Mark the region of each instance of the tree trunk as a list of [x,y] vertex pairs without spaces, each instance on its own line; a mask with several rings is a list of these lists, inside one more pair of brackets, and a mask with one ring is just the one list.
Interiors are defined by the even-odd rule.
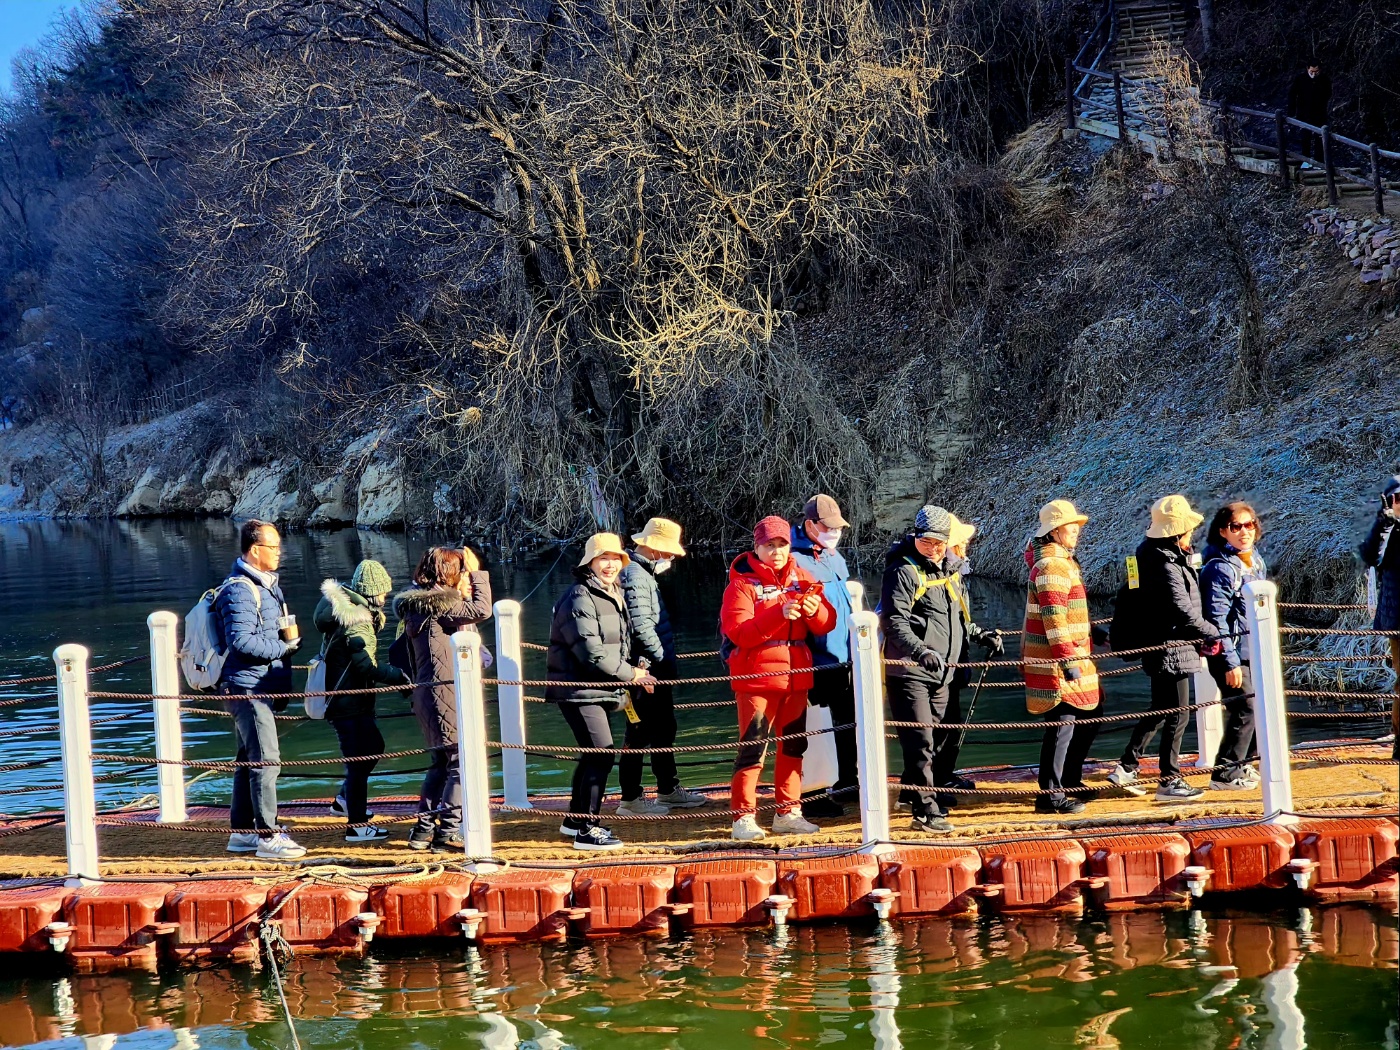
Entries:
[[1213,46],[1215,23],[1214,0],[1198,0],[1199,11],[1203,44],[1203,54],[1208,54]]

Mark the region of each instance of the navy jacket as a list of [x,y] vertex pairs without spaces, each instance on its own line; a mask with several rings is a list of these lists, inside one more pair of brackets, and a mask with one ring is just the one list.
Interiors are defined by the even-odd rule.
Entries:
[[277,621],[286,611],[285,601],[275,574],[271,574],[272,587],[265,586],[239,559],[233,564],[230,573],[215,602],[214,610],[227,653],[220,680],[221,685],[238,690],[255,690],[259,692],[286,692],[291,690],[291,666],[288,657],[289,645],[280,638]]
[[1222,650],[1220,657],[1227,669],[1249,663],[1248,628],[1244,588],[1247,583],[1267,579],[1267,568],[1264,560],[1257,550],[1252,553],[1253,566],[1246,566],[1235,549],[1227,544],[1223,548],[1208,544],[1204,553],[1205,562],[1200,572],[1203,616],[1221,633]]
[[644,656],[650,660],[653,673],[674,672],[676,661],[673,631],[668,612],[661,596],[652,561],[634,550],[630,555],[631,561],[621,570],[620,577],[632,630],[634,650],[633,658]]
[[[1394,516],[1383,511],[1378,514],[1366,539],[1359,548],[1363,564],[1376,569],[1377,585],[1377,606],[1374,624],[1374,630],[1391,631],[1400,630],[1400,529]],[[1395,477],[1386,491],[1400,491],[1400,476]]]
[[849,642],[850,620],[853,611],[851,598],[845,582],[849,579],[849,569],[843,556],[838,551],[821,548],[811,541],[800,524],[792,529],[792,556],[815,580],[823,584],[823,591],[836,613],[836,622],[831,631],[822,635],[809,635],[808,642],[815,668],[846,663],[849,658]]

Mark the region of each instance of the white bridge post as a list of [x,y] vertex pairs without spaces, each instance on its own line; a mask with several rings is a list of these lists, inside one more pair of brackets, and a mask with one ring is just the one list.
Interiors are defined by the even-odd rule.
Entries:
[[59,733],[64,781],[65,838],[68,885],[81,885],[101,876],[97,836],[88,691],[88,650],[81,645],[65,644],[55,649],[53,655],[56,667],[59,708]]
[[178,698],[180,679],[177,657],[177,616],[170,611],[157,611],[149,615],[147,621],[150,637],[150,657],[155,731],[155,755],[162,763],[157,766],[160,823],[183,823],[187,818],[183,766],[164,762],[178,763],[183,759],[181,723]]
[[852,614],[850,625],[850,650],[854,688],[858,752],[859,798],[863,845],[861,852],[879,853],[889,851],[890,823],[885,732],[884,699],[882,684],[882,654],[878,639],[879,618],[873,611],[859,611]]
[[493,870],[496,866],[488,861],[493,852],[490,818],[489,767],[486,748],[487,735],[481,661],[481,638],[475,630],[469,628],[456,632],[452,637],[458,742],[458,759],[462,793],[462,835],[468,870]]
[[[498,680],[520,681],[524,679],[521,633],[522,606],[517,600],[505,599],[494,603],[496,645],[495,664]],[[501,743],[524,745],[527,741],[524,692],[524,685],[502,685],[496,687],[501,737]],[[505,748],[501,752],[505,805],[530,809],[527,776],[527,752],[517,748]]]
[[845,582],[845,586],[850,597],[853,612],[859,612],[864,610],[864,601],[865,589],[863,583],[853,580],[849,580]]
[[1264,815],[1268,823],[1295,824],[1299,818],[1292,814],[1293,800],[1286,702],[1281,655],[1280,621],[1276,585],[1268,581],[1254,581],[1245,585],[1249,633],[1249,648],[1254,690],[1254,705],[1261,770]]

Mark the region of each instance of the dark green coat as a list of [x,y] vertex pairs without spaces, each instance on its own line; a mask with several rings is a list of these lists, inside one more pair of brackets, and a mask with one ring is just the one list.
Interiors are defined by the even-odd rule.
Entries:
[[[372,607],[363,596],[334,580],[325,580],[321,589],[323,595],[314,612],[314,624],[325,638],[326,684],[328,690],[369,688],[381,685],[405,684],[407,680],[402,671],[389,664],[379,665],[377,661],[377,633],[384,628],[385,616],[382,610]],[[330,698],[326,718],[333,719],[374,715],[376,694],[363,695]]]

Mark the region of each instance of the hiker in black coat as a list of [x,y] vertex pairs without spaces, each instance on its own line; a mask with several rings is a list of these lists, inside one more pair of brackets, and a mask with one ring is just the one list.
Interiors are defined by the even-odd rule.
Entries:
[[1163,724],[1159,754],[1160,780],[1156,795],[1158,801],[1183,801],[1201,795],[1203,790],[1187,785],[1180,773],[1179,753],[1191,697],[1191,677],[1202,668],[1200,642],[1218,645],[1219,631],[1203,617],[1198,572],[1189,559],[1191,535],[1203,520],[1182,495],[1169,495],[1152,506],[1152,523],[1136,553],[1141,583],[1140,603],[1145,645],[1167,645],[1164,651],[1144,654],[1142,662],[1151,687],[1151,712],[1136,723],[1119,764],[1108,780],[1134,794],[1144,794],[1144,788],[1134,786],[1140,759],[1159,723]]
[[[1288,100],[1288,115],[1319,128],[1328,124],[1328,109],[1332,94],[1331,80],[1318,63],[1314,62],[1307,67],[1306,71],[1297,75],[1290,88]],[[1322,160],[1321,136],[1316,132],[1304,131],[1304,152],[1315,161]]]

